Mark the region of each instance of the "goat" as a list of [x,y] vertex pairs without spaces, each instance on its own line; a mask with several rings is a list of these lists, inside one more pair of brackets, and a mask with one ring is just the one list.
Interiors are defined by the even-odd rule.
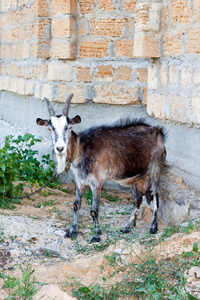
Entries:
[[158,195],[160,179],[167,167],[166,158],[166,150],[164,145],[165,135],[163,128],[153,127],[146,123],[143,119],[133,120],[128,119],[122,120],[118,123],[111,125],[92,127],[77,134],[72,130],[72,126],[81,122],[81,118],[78,114],[73,118],[68,118],[68,113],[71,99],[73,95],[72,93],[67,99],[64,106],[62,114],[56,116],[53,107],[49,100],[45,98],[50,116],[50,120],[37,119],[36,123],[41,126],[49,126],[52,132],[53,143],[57,161],[57,173],[59,174],[65,170],[66,164],[70,164],[75,177],[76,189],[76,195],[73,207],[74,211],[73,221],[70,227],[66,232],[65,237],[77,238],[78,212],[81,207],[82,196],[85,184],[90,186],[93,196],[93,200],[90,212],[94,223],[94,234],[90,242],[99,242],[101,233],[100,227],[98,221],[98,210],[101,193],[101,188],[104,181],[108,180],[133,187],[135,194],[133,204],[133,210],[129,220],[121,230],[124,233],[130,232],[132,226],[136,226],[136,222],[138,211],[142,202],[142,198],[145,194],[148,204],[153,200],[154,210],[154,216],[149,231],[152,235],[158,231],[157,216],[157,209],[159,205],[159,200]]

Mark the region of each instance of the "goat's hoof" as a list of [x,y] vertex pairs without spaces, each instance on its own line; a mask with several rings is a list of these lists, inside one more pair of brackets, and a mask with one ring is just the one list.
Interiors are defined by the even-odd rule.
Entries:
[[94,236],[90,239],[90,243],[96,243],[101,241],[100,237],[98,236]]
[[151,234],[155,234],[158,230],[158,229],[157,225],[154,225],[150,227],[149,232]]
[[75,239],[77,238],[77,232],[73,231],[69,231],[71,230],[70,229],[66,230],[66,232],[64,236],[64,238],[68,238]]
[[130,227],[124,227],[120,229],[120,232],[123,233],[128,233],[132,230],[131,229]]

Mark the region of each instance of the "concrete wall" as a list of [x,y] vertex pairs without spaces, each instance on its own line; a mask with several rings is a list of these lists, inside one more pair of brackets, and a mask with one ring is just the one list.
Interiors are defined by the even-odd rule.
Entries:
[[191,185],[200,189],[200,175],[198,166],[200,166],[200,128],[200,55],[199,33],[200,29],[200,4],[198,0],[189,1],[185,0],[117,0],[68,0],[1,0],[0,29],[0,91],[1,142],[7,132],[21,133],[28,131],[44,137],[44,147],[49,147],[49,134],[43,129],[35,127],[35,117],[47,117],[47,111],[42,98],[47,97],[58,105],[66,100],[66,96],[70,93],[74,93],[72,112],[78,110],[83,120],[81,126],[87,127],[94,122],[103,122],[123,114],[141,112],[153,122],[165,124],[169,132],[167,144],[168,158],[180,175]]
[[[161,121],[150,116],[146,113],[146,109],[142,105],[122,106],[118,105],[114,106],[110,105],[94,104],[91,100],[88,103],[71,105],[69,115],[72,117],[78,114],[81,116],[82,122],[78,125],[74,125],[74,130],[77,132],[94,125],[103,124],[113,121],[120,117],[125,117],[129,115],[134,118],[143,117],[149,121],[152,125],[160,125],[165,127],[168,133],[168,137],[166,142],[167,152],[167,159],[172,167],[172,172],[177,176],[181,176],[189,186],[199,189],[200,185],[200,170],[198,162],[200,161],[200,138],[199,129],[188,125],[176,124],[166,121]],[[37,117],[45,118],[49,117],[46,103],[33,97],[28,97],[2,91],[0,94],[0,134],[1,132],[0,147],[3,143],[3,137],[9,134],[16,136],[19,134],[30,133],[42,139],[42,143],[37,145],[41,157],[44,153],[53,153],[50,132],[45,128],[38,126],[35,121]],[[56,112],[60,113],[62,110],[62,103],[55,103],[54,106]]]

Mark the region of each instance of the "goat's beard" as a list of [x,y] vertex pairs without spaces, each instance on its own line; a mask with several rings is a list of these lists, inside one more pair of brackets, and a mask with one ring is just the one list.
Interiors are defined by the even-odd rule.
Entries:
[[57,166],[57,174],[58,174],[62,173],[65,169],[66,164],[66,160],[67,154],[65,153],[61,155],[56,154]]

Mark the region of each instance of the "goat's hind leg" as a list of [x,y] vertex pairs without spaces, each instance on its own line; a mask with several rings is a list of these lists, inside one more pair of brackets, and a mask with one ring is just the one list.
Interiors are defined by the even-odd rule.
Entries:
[[76,187],[76,197],[73,206],[74,210],[73,221],[69,229],[66,230],[66,233],[64,237],[72,237],[70,238],[75,239],[77,237],[78,221],[78,214],[81,207],[81,203],[82,197],[83,188],[82,186],[80,187]]
[[99,242],[101,241],[100,237],[101,233],[101,230],[99,226],[98,219],[98,211],[99,203],[101,195],[101,186],[97,187],[96,186],[92,186],[91,188],[93,196],[93,200],[91,209],[90,213],[93,219],[94,226],[93,231],[94,231],[94,235],[91,237],[90,242],[90,243]]
[[136,225],[137,217],[141,203],[142,203],[142,198],[143,194],[136,188],[135,187],[135,192],[133,200],[133,209],[129,220],[126,224],[120,231],[123,233],[129,233],[131,231],[131,227],[135,227]]
[[157,215],[157,210],[159,206],[159,202],[158,193],[155,193],[153,196],[153,220],[150,227],[149,232],[151,234],[155,234],[158,230]]

